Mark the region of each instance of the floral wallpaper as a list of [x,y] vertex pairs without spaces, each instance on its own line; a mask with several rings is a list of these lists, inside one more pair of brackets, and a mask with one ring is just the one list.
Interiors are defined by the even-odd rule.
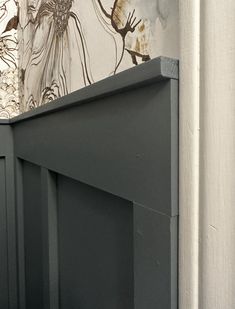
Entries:
[[0,0],[0,118],[9,118],[15,116],[19,114],[19,94],[18,71],[18,41],[17,37],[18,15],[18,6],[17,1],[13,0]]
[[161,55],[178,58],[178,0],[22,0],[18,2],[14,0],[1,1],[1,12],[0,27],[1,31],[0,52],[0,117],[11,117],[20,112],[24,112],[51,101],[90,84]]

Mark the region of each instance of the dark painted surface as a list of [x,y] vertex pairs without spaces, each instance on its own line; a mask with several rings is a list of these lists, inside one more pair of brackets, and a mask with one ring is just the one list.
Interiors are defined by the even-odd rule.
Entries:
[[43,219],[43,223],[42,227],[43,231],[43,286],[44,302],[43,309],[59,309],[59,287],[58,248],[58,214],[57,201],[58,197],[57,186],[57,175],[54,173],[42,167],[41,170],[41,196]]
[[6,308],[13,309],[17,308],[17,283],[16,238],[15,206],[15,189],[14,166],[13,139],[11,125],[7,125],[7,121],[4,121],[2,125],[0,125],[0,177],[0,226],[0,248],[1,252],[0,263],[0,308]]
[[[150,309],[163,308],[177,308],[177,291],[175,288],[177,284],[177,232],[178,220],[177,216],[171,217],[149,210],[139,205],[135,205],[134,210],[134,237],[135,241],[134,245],[135,251],[134,267],[135,271],[135,309],[141,309],[146,308]],[[173,293],[167,297],[166,297],[166,291],[170,291]],[[156,292],[158,296],[156,298]]]
[[6,177],[5,168],[5,159],[4,157],[0,157],[0,307],[8,309],[8,261],[7,238],[7,223],[6,202],[6,186],[5,181]]
[[59,175],[58,180],[58,210],[59,218],[58,222],[59,240],[59,266],[60,288],[60,309],[72,308],[95,309],[133,309],[133,303],[133,209],[131,203],[120,198],[80,183],[65,177]]
[[[177,162],[172,161],[172,155],[177,158],[176,149],[172,149],[172,118],[178,118],[177,101],[171,98],[171,93],[174,89],[171,81],[164,81],[99,100],[92,103],[78,106],[39,118],[19,123],[14,125],[15,143],[15,149],[17,156],[58,172],[121,197],[128,200],[134,200],[138,203],[169,215],[174,215],[178,214],[177,199],[171,197],[177,195],[177,188],[171,178],[172,173],[177,174]],[[177,125],[174,129],[177,135]]]
[[30,163],[24,162],[23,167],[23,180],[24,218],[24,234],[25,256],[25,271],[26,293],[26,308],[43,309],[43,233],[42,229],[43,225],[42,219],[41,192],[41,187],[40,168]]
[[[0,237],[2,243],[7,243],[8,261],[8,285],[4,293],[8,290],[10,294],[8,300],[1,298],[0,309],[4,301],[9,301],[9,308],[30,309],[98,308],[121,309],[129,308],[138,309],[177,309],[177,301],[178,173],[178,83],[177,62],[162,57],[151,62],[81,90],[61,99],[54,103],[11,120],[8,125],[4,122],[0,123],[0,138],[5,138],[0,147],[0,156],[6,158],[5,171],[1,176],[0,189],[6,191],[6,207],[1,208],[2,213],[7,213],[6,223],[8,239],[2,230]],[[17,273],[14,267],[15,225],[14,212],[15,206],[17,210],[18,267],[18,305],[13,283]],[[0,268],[0,276],[6,276],[4,270]],[[13,161],[16,157],[16,179]],[[15,196],[14,187],[15,178],[17,185],[17,191]],[[3,164],[0,160],[0,167],[3,171]],[[2,194],[2,206],[5,200]],[[14,139],[13,149],[12,130]]]

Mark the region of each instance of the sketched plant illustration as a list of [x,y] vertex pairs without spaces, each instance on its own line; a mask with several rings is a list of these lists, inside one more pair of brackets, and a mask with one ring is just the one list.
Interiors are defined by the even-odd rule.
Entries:
[[[135,9],[128,13],[128,14],[125,20],[122,15],[122,10],[123,2],[125,1],[115,0],[112,8],[110,13],[106,11],[103,5],[101,0],[93,0],[94,5],[96,5],[96,1],[105,17],[109,19],[114,30],[117,33],[121,36],[122,40],[122,50],[119,61],[118,62],[115,68],[114,73],[115,74],[121,63],[123,59],[126,44],[125,40],[128,33],[133,33],[136,29],[137,26],[141,23],[141,19],[137,19],[135,16]],[[135,58],[134,54],[132,57]]]
[[[0,36],[0,60],[5,63],[8,67],[17,67],[16,51],[18,50],[18,42],[15,30],[13,34],[8,32],[14,29],[17,30],[18,21],[18,17],[15,15],[9,19],[5,28],[1,33]],[[3,22],[8,15],[7,3],[8,5],[10,1],[11,0],[6,0],[4,1],[0,1],[0,23],[4,23]],[[17,6],[17,4],[14,0],[14,5]]]
[[8,4],[10,0],[6,0],[2,1],[2,0],[0,2],[0,22],[2,22],[5,18],[6,17],[8,12],[7,7],[7,2]]
[[[169,12],[169,0],[163,0],[33,0],[0,0],[0,75],[1,83],[0,88],[1,94],[0,113],[6,117],[17,113],[19,109],[19,100],[21,113],[54,100],[82,87],[135,65],[150,60],[150,54],[154,55],[150,42],[155,42],[151,30],[155,27],[157,18],[165,29]],[[15,76],[18,76],[20,86],[16,87]],[[5,77],[7,73],[12,79],[14,74],[14,82]],[[12,108],[14,102],[16,109]]]
[[0,118],[10,118],[19,114],[19,94],[18,87],[19,89],[18,80],[18,70],[16,69],[11,68],[4,70],[0,75]]
[[[20,51],[19,70],[21,105],[21,112],[29,110],[54,100],[71,92],[138,64],[150,60],[150,55],[154,57],[154,50],[152,43],[157,41],[152,37],[151,27],[157,19],[166,21],[165,5],[163,5],[167,0],[48,0],[24,0],[19,2],[19,19],[18,34]],[[13,27],[17,20],[16,17],[7,27]]]
[[[40,5],[34,18],[32,14],[26,27],[32,26],[32,39],[29,60],[26,67],[21,73],[21,82],[25,84],[25,79],[31,80],[30,68],[37,66],[40,73],[39,79],[35,87],[36,91],[36,95],[31,94],[26,103],[26,110],[27,110],[46,103],[56,98],[70,93],[69,83],[71,67],[71,47],[70,45],[72,40],[71,33],[75,33],[75,42],[77,45],[77,56],[80,60],[84,85],[90,85],[93,81],[92,74],[90,69],[89,60],[89,54],[81,23],[76,13],[72,11],[73,0],[43,0]],[[36,11],[36,8],[31,5],[29,9],[31,13]]]
[[18,42],[17,35],[16,31],[18,23],[17,10],[17,2],[14,0],[5,0],[0,2],[0,45],[0,118],[9,118],[15,116],[19,114],[19,107],[18,74],[18,59],[17,55],[18,51]]
[[17,39],[14,36],[10,35],[1,35],[0,40],[0,58],[8,67],[12,67],[10,66],[14,65],[12,66],[17,67],[16,60],[16,58],[13,52],[17,50],[18,43]]

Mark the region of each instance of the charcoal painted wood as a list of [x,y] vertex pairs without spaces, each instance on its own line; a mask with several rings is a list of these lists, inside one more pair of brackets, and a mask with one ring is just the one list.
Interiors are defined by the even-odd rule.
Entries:
[[1,211],[0,244],[1,251],[0,258],[0,298],[0,308],[9,309],[17,308],[17,279],[16,234],[15,207],[15,189],[14,166],[14,159],[13,142],[12,129],[10,126],[8,121],[1,121],[0,124],[0,176],[0,213]]
[[[174,60],[161,57],[85,88],[23,115],[0,123],[0,137],[14,142],[14,147],[8,149],[4,143],[0,147],[0,192],[13,190],[12,183],[16,179],[16,202],[3,194],[0,198],[0,210],[4,218],[9,207],[11,216],[3,222],[0,239],[4,247],[13,252],[14,248],[6,238],[6,229],[11,229],[10,238],[14,242],[15,214],[11,205],[15,203],[17,210],[18,274],[18,305],[14,307],[15,297],[14,293],[7,298],[11,281],[16,272],[8,255],[0,254],[2,262],[12,265],[11,272],[6,273],[5,268],[0,268],[0,274],[8,278],[10,284],[4,285],[0,299],[0,308],[9,303],[9,308],[32,309],[30,308],[51,309],[77,308],[86,309],[177,309],[178,189],[178,63]],[[7,156],[11,157],[11,167],[3,162]],[[7,171],[11,176],[11,182],[5,180]],[[14,172],[13,155],[16,163]]]
[[7,283],[8,281],[8,264],[7,257],[8,259],[7,240],[7,223],[6,200],[6,190],[5,179],[6,175],[5,166],[5,158],[1,157],[0,158],[0,249],[0,301],[0,305],[4,308],[9,308],[8,305],[8,298],[9,288]]

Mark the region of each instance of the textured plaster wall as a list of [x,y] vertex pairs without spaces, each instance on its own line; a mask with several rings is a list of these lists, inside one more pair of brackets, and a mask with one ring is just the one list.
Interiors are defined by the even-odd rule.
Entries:
[[[90,84],[161,55],[178,58],[178,0],[58,0],[21,0],[18,5],[14,0],[6,0],[1,3],[7,7],[5,15],[1,20],[1,40],[4,38],[7,22],[11,24],[7,32],[15,43],[15,49],[14,64],[0,56],[0,80],[7,77],[7,86],[10,82],[14,91],[14,101],[3,94],[0,99],[0,114],[2,118],[11,117],[19,112],[24,112],[53,100]],[[2,92],[6,88],[1,81],[0,89]],[[16,17],[18,8],[18,18]],[[18,84],[20,90],[18,94]]]

